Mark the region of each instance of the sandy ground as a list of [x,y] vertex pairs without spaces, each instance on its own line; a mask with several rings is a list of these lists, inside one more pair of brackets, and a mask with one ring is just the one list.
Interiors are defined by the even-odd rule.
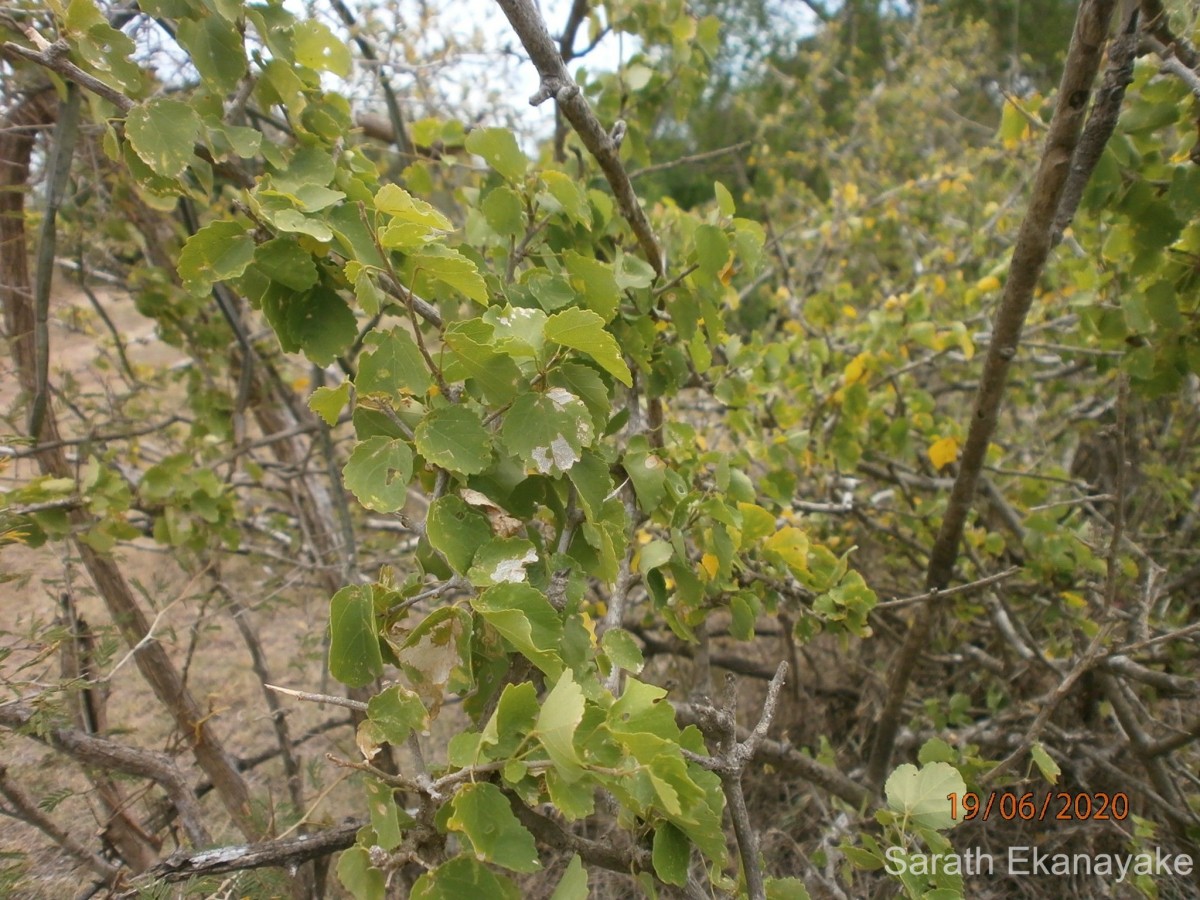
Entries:
[[[272,747],[275,739],[260,688],[241,637],[210,591],[209,581],[186,572],[175,553],[146,538],[121,547],[116,554],[124,574],[144,600],[156,635],[187,674],[188,685],[236,756],[249,756]],[[103,606],[67,544],[58,540],[35,550],[16,545],[0,549],[0,573],[15,579],[0,584],[0,702],[36,697],[59,679],[59,657],[43,630],[58,614],[58,595],[69,590],[81,615],[94,626],[107,621]],[[311,690],[319,690],[323,668],[320,639],[325,627],[326,601],[314,589],[287,580],[284,563],[270,571],[240,558],[227,565],[224,578],[252,614],[275,682]],[[57,385],[71,385],[71,396],[99,403],[107,395],[127,390],[113,361],[112,337],[85,295],[60,275],[51,328],[52,378]],[[31,797],[52,809],[52,818],[82,842],[94,847],[100,806],[78,766],[30,738],[0,731],[0,761]],[[0,816],[0,870],[18,863],[27,875],[11,895],[0,875],[0,896],[67,898],[79,896],[93,878],[36,829],[6,816]],[[111,679],[108,736],[127,743],[173,753],[190,778],[200,780],[188,754],[181,755],[160,708],[121,645],[100,667]],[[128,295],[110,288],[95,291],[126,343],[130,360],[138,372],[172,365],[180,353],[155,338],[154,322],[139,315]],[[339,774],[322,760],[325,752],[354,753],[347,728],[308,742],[301,750],[307,774],[307,795],[314,800]],[[286,802],[279,762],[273,760],[250,773],[251,790],[266,803]],[[286,700],[293,736],[339,713],[335,710]],[[17,393],[11,357],[0,357],[0,412],[11,413]],[[0,470],[0,486],[6,489],[36,474],[30,460],[9,460]],[[58,403],[59,424],[66,436],[77,432],[76,417]],[[335,820],[349,811],[320,805],[312,813],[313,820]],[[22,415],[0,424],[0,444],[9,444]],[[146,398],[169,414],[172,398],[165,394]],[[332,792],[356,800],[357,791]],[[235,841],[232,830],[214,838]],[[136,795],[140,785],[128,783],[125,789]],[[209,822],[223,822],[225,817],[216,812]]]

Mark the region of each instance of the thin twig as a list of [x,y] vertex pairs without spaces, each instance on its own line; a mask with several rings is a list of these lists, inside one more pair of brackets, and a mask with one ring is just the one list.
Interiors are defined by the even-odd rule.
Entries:
[[340,696],[301,691],[270,684],[263,684],[266,689],[287,695],[305,701],[328,704],[362,712],[366,712],[368,708],[367,703]]
[[980,588],[992,585],[1010,578],[1022,570],[1020,566],[1012,566],[1002,571],[974,581],[942,590],[931,590],[920,594],[878,603],[873,609],[887,609],[906,606],[915,603],[930,600],[936,597],[940,599],[959,594],[972,592]]
[[753,141],[744,141],[721,148],[680,157],[672,160],[646,166],[629,173],[629,178],[633,180],[651,174],[697,163],[720,157],[737,153],[751,146]]

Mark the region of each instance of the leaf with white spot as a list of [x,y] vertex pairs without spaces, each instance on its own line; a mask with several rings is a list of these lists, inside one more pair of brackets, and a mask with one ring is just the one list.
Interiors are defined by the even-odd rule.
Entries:
[[510,408],[501,431],[502,440],[509,451],[517,455],[528,467],[541,474],[560,474],[570,470],[581,457],[583,448],[591,444],[594,436],[592,422],[586,406],[570,392],[562,388],[554,388],[544,394],[531,393],[520,396]]
[[491,540],[478,549],[467,576],[476,587],[486,587],[506,583],[522,583],[527,581],[526,566],[537,562],[538,556],[535,547],[530,541],[519,538],[497,538]]

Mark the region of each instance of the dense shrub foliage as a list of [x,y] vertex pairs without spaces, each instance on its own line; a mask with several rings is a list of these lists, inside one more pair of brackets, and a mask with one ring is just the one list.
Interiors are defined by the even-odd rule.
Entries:
[[[3,14],[3,299],[12,354],[0,530],[31,608],[5,622],[3,745],[41,741],[63,753],[61,790],[32,787],[18,765],[0,767],[5,813],[40,831],[115,896],[164,896],[168,880],[201,894],[385,897],[647,896],[1106,896],[1116,877],[1078,868],[1041,880],[922,866],[932,855],[1033,846],[1092,859],[1193,851],[1200,833],[1196,630],[1200,206],[1194,11],[1182,4],[1034,3],[1036,21],[1011,4],[724,4],[614,0],[547,10],[554,39],[528,0],[500,0],[495,27],[556,112],[555,133],[531,136],[505,83],[476,84],[452,101],[455,59],[478,51],[457,10],[424,4],[286,6],[275,0],[144,0],[136,5],[20,2]],[[223,718],[219,686],[203,704],[193,682],[222,679],[222,670],[253,670],[269,725]],[[99,349],[84,373],[66,369],[56,346],[70,282],[92,301],[76,315]],[[179,611],[132,578],[129,559],[151,548],[187,585]],[[166,352],[146,362],[106,310],[126,291]],[[1195,874],[1132,868],[1124,883],[1147,896],[1194,896]],[[287,652],[270,639],[316,597],[329,608]],[[136,667],[158,703],[148,727],[119,698]],[[54,809],[85,789],[104,842]],[[303,732],[288,721],[319,702],[351,713]],[[19,858],[2,877],[36,894],[39,872]],[[240,636],[243,646],[193,657],[210,632]],[[81,624],[78,604],[95,597],[107,620]]]

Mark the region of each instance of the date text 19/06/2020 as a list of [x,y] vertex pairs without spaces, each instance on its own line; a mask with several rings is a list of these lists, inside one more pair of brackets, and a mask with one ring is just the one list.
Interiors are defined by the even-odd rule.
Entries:
[[1031,846],[1010,846],[1005,854],[987,852],[977,847],[963,853],[943,854],[911,853],[900,847],[890,847],[885,852],[885,869],[891,875],[924,875],[942,873],[954,875],[1065,876],[1090,875],[1112,878],[1119,883],[1132,876],[1187,876],[1193,872],[1192,855],[1163,853],[1160,849],[1134,854],[1113,854],[1105,853],[1083,854],[1048,853]]

